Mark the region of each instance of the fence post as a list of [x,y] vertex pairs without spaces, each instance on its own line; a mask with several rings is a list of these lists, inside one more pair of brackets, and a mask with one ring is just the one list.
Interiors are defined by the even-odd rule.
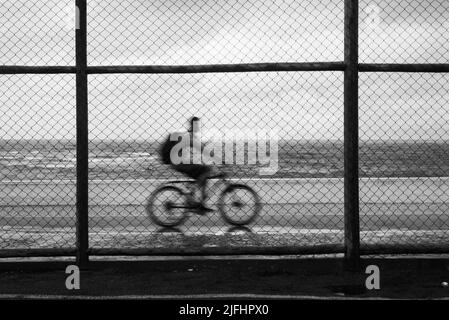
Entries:
[[86,0],[76,0],[76,92],[76,128],[77,136],[76,141],[77,159],[76,180],[77,178],[76,197],[76,237],[77,255],[76,257],[77,263],[81,268],[85,268],[88,263],[88,167],[88,100],[87,67],[87,23]]
[[344,39],[344,56],[345,61],[344,84],[344,210],[345,232],[345,268],[348,270],[358,270],[360,262],[359,194],[358,159],[358,70],[358,0],[345,0]]

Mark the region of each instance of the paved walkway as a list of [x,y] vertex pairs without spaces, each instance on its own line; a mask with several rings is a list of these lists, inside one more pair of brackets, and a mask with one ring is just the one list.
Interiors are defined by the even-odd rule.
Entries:
[[[81,272],[81,289],[77,291],[68,291],[65,287],[65,268],[71,261],[34,262],[0,261],[0,298],[64,298],[73,297],[106,299],[111,297],[135,299],[140,298],[165,299],[220,299],[231,297],[238,299],[308,299],[312,298],[319,299],[369,298],[378,299],[390,298],[443,299],[449,298],[449,288],[441,283],[449,281],[449,260],[440,258],[392,259],[367,259],[362,261],[361,272],[351,273],[343,271],[341,259],[318,258],[314,259],[235,259],[231,260],[215,259],[192,259],[175,258],[152,261],[131,260],[127,261],[92,261],[89,269]],[[367,265],[377,265],[380,271],[380,290],[367,290],[365,286],[366,277],[365,270]]]

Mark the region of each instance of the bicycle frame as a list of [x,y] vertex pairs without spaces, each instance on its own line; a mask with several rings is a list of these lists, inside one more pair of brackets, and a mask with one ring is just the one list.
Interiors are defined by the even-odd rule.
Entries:
[[[196,209],[195,205],[196,203],[194,195],[195,195],[195,191],[199,190],[196,180],[173,180],[167,182],[166,185],[178,185],[180,184],[186,186],[187,191],[180,189],[183,194],[187,199],[187,205],[181,206],[172,205],[172,208],[185,209],[192,210]],[[226,178],[224,174],[217,174],[207,178],[208,181],[214,180],[218,180],[212,184],[212,191],[215,186],[222,184],[226,188],[230,183]]]
[[[200,202],[195,200],[195,192],[199,189],[195,180],[171,180],[162,185],[152,193],[146,205],[146,209],[153,221],[160,226],[169,227],[175,226],[180,224],[188,217],[187,212],[204,215],[205,213]],[[261,204],[260,199],[255,191],[248,186],[243,184],[235,184],[228,180],[226,173],[208,177],[208,180],[215,180],[208,191],[210,195],[213,189],[220,184],[225,189],[215,193],[218,197],[216,205],[218,211],[222,216],[225,221],[232,225],[237,226],[247,225],[252,222],[259,213],[261,209]],[[176,193],[176,198],[171,201],[163,201],[162,213],[171,216],[173,213],[172,209],[181,209],[181,215],[167,222],[161,220],[155,210],[154,201],[160,192],[167,191]],[[248,194],[250,201],[250,207],[249,216],[241,211],[239,217],[234,216],[235,212],[232,215],[230,209],[244,210],[247,206],[246,200],[241,200],[238,195],[234,200],[234,190],[244,190]],[[232,194],[231,202],[225,197]],[[176,185],[182,185],[186,187],[179,187]],[[243,215],[244,219],[240,219]]]

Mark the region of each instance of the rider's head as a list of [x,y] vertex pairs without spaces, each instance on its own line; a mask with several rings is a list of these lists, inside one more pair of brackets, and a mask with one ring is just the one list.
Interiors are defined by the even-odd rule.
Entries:
[[194,128],[198,129],[200,125],[200,118],[199,118],[195,116],[193,117],[191,117],[189,121],[189,132],[194,132]]

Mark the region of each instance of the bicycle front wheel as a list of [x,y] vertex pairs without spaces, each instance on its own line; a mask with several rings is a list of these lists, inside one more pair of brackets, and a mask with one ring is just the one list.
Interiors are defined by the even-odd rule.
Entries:
[[231,225],[239,226],[246,225],[254,221],[254,220],[258,215],[261,209],[261,204],[260,199],[256,192],[251,188],[245,185],[233,184],[227,187],[222,193],[219,200],[218,205],[219,210],[224,220]]
[[153,222],[162,227],[174,227],[183,223],[187,216],[186,207],[186,199],[183,192],[179,188],[171,186],[164,186],[154,191],[147,202],[146,209],[148,215]]

